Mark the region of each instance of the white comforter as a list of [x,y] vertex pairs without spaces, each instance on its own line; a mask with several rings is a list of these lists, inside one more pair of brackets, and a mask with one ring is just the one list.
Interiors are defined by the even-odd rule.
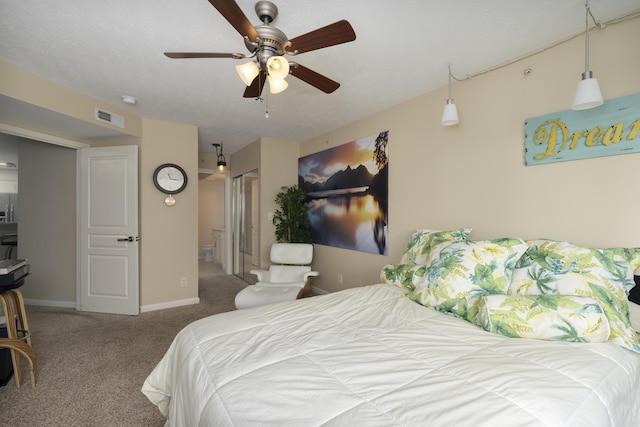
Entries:
[[382,284],[317,297],[220,314],[194,322],[179,333],[166,354],[144,383],[142,391],[164,413],[170,426],[396,426],[621,426],[640,426],[640,355],[610,343],[596,344],[577,344],[508,338],[486,332],[470,323],[421,306],[406,299],[400,289]]

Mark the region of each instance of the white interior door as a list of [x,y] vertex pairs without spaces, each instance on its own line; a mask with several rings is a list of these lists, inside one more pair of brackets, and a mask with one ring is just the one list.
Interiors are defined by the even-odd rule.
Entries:
[[138,159],[137,146],[120,146],[116,147],[86,148],[78,151],[78,212],[79,216],[78,245],[79,259],[77,285],[77,309],[83,311],[135,315],[139,314],[138,251]]

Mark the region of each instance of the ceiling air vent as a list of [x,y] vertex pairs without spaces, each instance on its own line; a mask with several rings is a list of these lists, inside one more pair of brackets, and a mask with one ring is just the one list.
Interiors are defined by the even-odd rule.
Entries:
[[103,109],[96,107],[95,110],[95,116],[96,120],[116,126],[120,128],[125,128],[124,121],[124,117],[107,111]]

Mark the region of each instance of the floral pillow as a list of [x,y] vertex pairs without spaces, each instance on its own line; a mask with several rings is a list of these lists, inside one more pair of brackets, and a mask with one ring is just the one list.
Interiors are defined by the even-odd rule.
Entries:
[[601,307],[595,299],[581,296],[547,295],[488,295],[482,297],[479,302],[479,312],[478,317],[480,325],[487,331],[504,335],[508,337],[577,342],[604,342],[608,340],[610,335],[610,325]]
[[523,240],[514,238],[505,238],[492,240],[444,242],[433,248],[431,262],[426,270],[428,286],[422,289],[417,289],[411,294],[411,299],[425,306],[430,306],[440,311],[450,313],[477,324],[478,302],[481,296],[492,294],[505,294],[510,284],[512,272],[518,260],[527,249],[527,245]]
[[381,271],[380,277],[383,283],[405,288],[412,292],[426,286],[426,266],[418,264],[386,264]]
[[465,240],[471,231],[471,228],[460,228],[460,229],[445,231],[436,231],[427,229],[417,230],[411,237],[404,253],[399,264],[428,264],[429,255],[433,247],[443,242]]
[[627,296],[630,289],[634,286],[633,273],[640,265],[640,248],[617,248],[603,249],[585,248],[567,242],[539,239],[528,242],[530,247],[517,264],[508,293],[520,295],[574,295],[591,297],[600,304],[610,324],[610,341],[636,352],[640,352],[640,342],[630,323]]

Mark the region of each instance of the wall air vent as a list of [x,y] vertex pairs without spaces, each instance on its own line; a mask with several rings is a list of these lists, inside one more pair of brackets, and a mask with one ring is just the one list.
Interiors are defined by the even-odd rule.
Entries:
[[95,111],[95,119],[98,121],[110,124],[117,127],[121,128],[125,127],[124,121],[124,117],[107,111],[96,106]]

